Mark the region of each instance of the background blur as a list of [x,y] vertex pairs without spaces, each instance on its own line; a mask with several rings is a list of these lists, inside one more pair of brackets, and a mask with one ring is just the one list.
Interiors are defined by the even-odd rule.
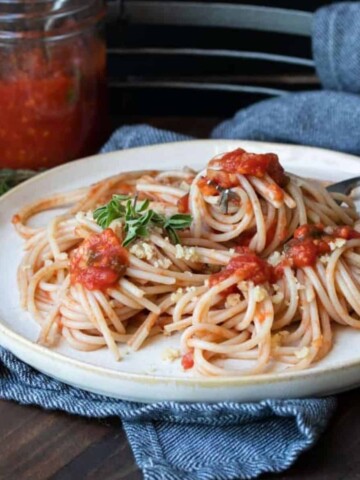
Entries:
[[[108,20],[107,31],[108,53],[108,70],[110,85],[110,104],[114,127],[122,124],[126,115],[126,123],[136,123],[139,117],[149,117],[149,123],[170,128],[172,116],[184,116],[184,132],[192,132],[191,117],[203,117],[207,124],[214,124],[220,119],[230,116],[241,107],[270,96],[288,91],[317,89],[319,85],[311,59],[311,43],[309,33],[293,33],[292,21],[288,20],[296,15],[298,10],[311,13],[321,6],[332,3],[325,1],[301,1],[295,0],[230,2],[234,4],[282,9],[289,11],[262,10],[260,15],[255,14],[257,31],[247,28],[208,27],[207,20],[214,15],[218,18],[220,14],[212,11],[215,3],[226,7],[230,3],[205,1],[195,2],[205,7],[206,15],[190,20],[178,20],[181,15],[177,15],[177,26],[169,17],[165,7],[171,7],[171,1],[120,1],[108,0]],[[275,31],[262,31],[262,25],[269,25],[270,20],[276,30],[283,30],[286,24],[291,33]],[[244,11],[234,13],[224,12],[224,20],[244,16]],[[190,2],[183,0],[177,4],[190,13]],[[312,20],[300,18],[294,21],[297,26],[299,22],[308,23]],[[148,7],[152,14],[150,23]]]

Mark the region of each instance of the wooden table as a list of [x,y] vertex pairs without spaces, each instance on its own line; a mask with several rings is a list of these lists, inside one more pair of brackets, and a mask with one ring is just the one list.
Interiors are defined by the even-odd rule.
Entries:
[[[65,414],[61,412],[48,412],[35,407],[24,407],[10,402],[0,401],[0,480],[41,480],[50,478],[54,480],[108,480],[112,479],[139,480],[143,477],[136,465],[124,432],[118,419],[111,418],[105,421],[90,420]],[[332,420],[316,446],[302,455],[292,468],[283,474],[273,475],[263,475],[261,479],[286,480],[360,480],[360,388],[351,392],[339,395],[339,406]],[[204,138],[219,119],[215,118],[198,119],[170,118],[128,118],[124,119],[118,118],[117,122],[133,123],[147,121],[154,125]]]
[[[143,477],[135,464],[132,453],[118,419],[111,419],[104,421],[90,420],[65,414],[61,412],[47,412],[35,407],[24,407],[10,402],[0,401],[0,480],[41,480],[45,479],[60,480],[139,480]],[[292,468],[282,474],[261,476],[262,480],[360,480],[360,388],[352,392],[340,395],[338,409],[328,427],[315,447],[301,456]]]

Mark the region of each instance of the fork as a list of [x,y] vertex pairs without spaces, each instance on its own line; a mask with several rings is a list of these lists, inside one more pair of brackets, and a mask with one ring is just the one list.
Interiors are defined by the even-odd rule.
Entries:
[[354,189],[358,186],[360,186],[360,176],[348,179],[330,185],[325,188],[330,192],[343,193],[341,194],[349,195],[353,189]]

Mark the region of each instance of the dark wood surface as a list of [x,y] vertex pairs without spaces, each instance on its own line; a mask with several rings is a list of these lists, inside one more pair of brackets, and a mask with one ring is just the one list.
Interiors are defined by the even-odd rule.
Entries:
[[[10,402],[0,401],[0,480],[41,480],[45,479],[60,480],[140,480],[142,476],[134,461],[132,453],[120,424],[116,418],[105,421],[89,420],[68,415],[61,412],[47,412],[35,407],[24,407]],[[340,395],[338,408],[332,420],[315,447],[303,454],[291,469],[281,474],[261,476],[261,480],[360,480],[360,389]]]
[[[0,480],[41,480],[45,479],[62,480],[119,480],[139,480],[143,477],[136,465],[124,432],[118,419],[112,418],[105,421],[91,420],[65,414],[61,412],[49,412],[36,407],[21,406],[11,402],[0,401]],[[355,480],[360,479],[360,389],[338,395],[338,408],[331,422],[315,447],[301,456],[292,468],[283,474],[262,476],[262,480]],[[132,123],[148,121],[156,126],[190,134],[199,137],[206,137],[219,118],[174,118],[168,117],[147,119],[136,117],[130,118],[116,118],[116,123]]]

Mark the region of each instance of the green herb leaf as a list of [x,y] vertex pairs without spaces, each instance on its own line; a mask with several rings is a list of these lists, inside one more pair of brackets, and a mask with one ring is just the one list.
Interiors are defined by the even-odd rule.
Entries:
[[124,230],[126,234],[125,238],[123,242],[123,246],[128,246],[137,238],[146,238],[149,234],[151,229],[155,227],[160,227],[165,231],[172,243],[177,244],[181,242],[176,231],[185,229],[191,226],[192,216],[187,214],[176,214],[170,217],[160,214],[149,208],[150,200],[147,199],[138,203],[137,195],[133,198],[125,195],[114,195],[109,203],[103,206],[98,208],[93,212],[93,216],[96,221],[103,229],[108,228],[111,223],[116,219],[121,219],[124,223]]
[[9,191],[11,187],[10,187],[8,183],[5,179],[1,179],[3,180],[0,180],[0,195],[2,195],[8,191]]
[[169,238],[172,243],[177,244],[181,242],[175,230],[183,230],[190,227],[192,220],[192,216],[187,214],[176,214],[167,218],[164,224],[164,228],[168,234]]
[[169,226],[169,227],[166,228],[166,231],[169,237],[170,241],[174,244],[179,244],[180,242],[180,240],[174,228],[173,228]]
[[31,170],[20,170],[22,169],[17,170],[6,168],[0,170],[0,195],[2,195],[18,184],[34,176],[38,172]]
[[164,228],[167,228],[169,226],[175,229],[183,229],[187,228],[191,225],[192,221],[192,216],[188,214],[176,214],[169,217],[167,218],[164,225]]
[[112,200],[106,205],[98,208],[93,212],[93,216],[97,223],[104,229],[109,227],[113,220],[124,217],[126,211],[124,205],[120,202],[129,201],[130,197],[123,195],[113,195]]

